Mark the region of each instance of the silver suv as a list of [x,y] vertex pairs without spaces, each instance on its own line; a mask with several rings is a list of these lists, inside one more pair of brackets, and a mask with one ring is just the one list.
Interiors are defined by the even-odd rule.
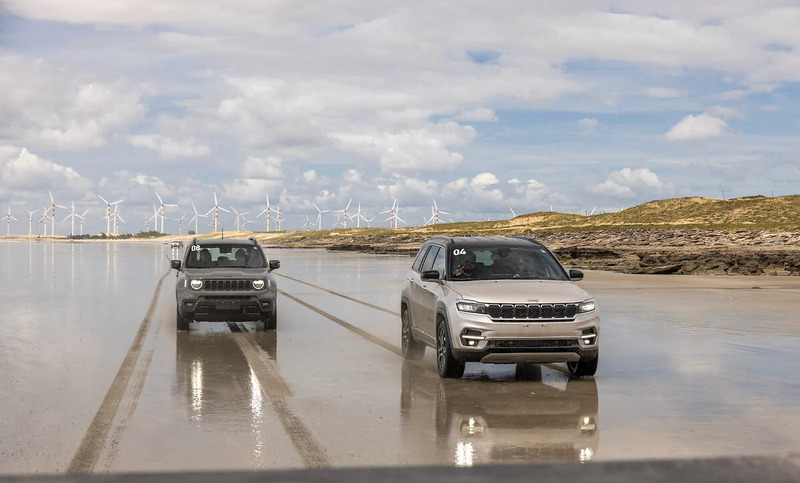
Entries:
[[566,362],[569,372],[576,376],[591,376],[595,374],[598,362],[599,317],[595,301],[588,293],[573,283],[583,278],[583,272],[576,269],[566,270],[548,249],[534,239],[521,237],[434,237],[425,242],[419,251],[406,278],[401,296],[402,352],[407,359],[421,359],[426,346],[435,347],[438,373],[442,377],[462,377],[466,362],[501,363],[543,363]]
[[182,260],[171,260],[171,267],[177,271],[176,290],[177,311],[176,316],[177,330],[188,330],[190,321],[261,321],[265,330],[275,330],[277,325],[277,285],[270,271],[280,268],[279,260],[268,260],[260,245],[253,237],[247,240],[227,239],[213,239],[199,240],[195,238],[186,249]]

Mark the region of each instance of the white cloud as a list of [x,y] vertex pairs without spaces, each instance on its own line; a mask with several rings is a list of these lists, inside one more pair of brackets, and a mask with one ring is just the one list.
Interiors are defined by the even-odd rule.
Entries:
[[706,113],[696,115],[689,115],[685,117],[668,131],[664,136],[668,141],[704,140],[722,136],[728,131],[728,125],[724,120]]
[[583,118],[578,121],[578,125],[583,131],[582,136],[588,136],[596,134],[597,130],[598,123],[597,119],[593,118]]
[[672,185],[661,181],[657,174],[646,168],[633,169],[629,168],[624,168],[620,170],[609,174],[604,182],[589,188],[589,192],[620,200],[625,200],[637,198],[650,198],[668,195],[672,190]]
[[717,105],[708,109],[708,114],[715,117],[725,120],[730,119],[743,119],[747,117],[739,108],[721,106]]
[[476,134],[475,129],[470,126],[463,126],[454,122],[445,121],[435,124],[429,124],[421,129],[412,129],[393,132],[361,133],[333,133],[328,136],[341,151],[352,152],[368,158],[380,158],[381,171],[389,173],[430,172],[452,171],[462,163],[464,157],[459,153],[450,151],[449,147],[464,145],[472,141]]
[[486,107],[481,107],[477,108],[471,109],[462,112],[454,118],[457,120],[464,121],[487,122],[488,121],[494,122],[498,120],[494,110]]
[[131,125],[144,117],[144,110],[138,89],[125,80],[102,81],[72,70],[37,61],[0,53],[0,93],[0,115],[4,121],[0,125],[0,138],[20,143],[39,149],[55,149],[67,151],[79,151],[97,148],[104,145],[109,134]]
[[176,140],[169,137],[157,134],[145,135],[128,136],[129,143],[135,147],[151,149],[158,152],[162,159],[171,160],[181,157],[193,158],[207,156],[210,152],[210,148],[206,145],[190,139],[184,140]]
[[676,89],[672,88],[656,87],[649,87],[651,88],[646,88],[642,91],[646,96],[659,99],[664,99],[679,98],[684,96],[686,92]]
[[242,164],[241,175],[246,178],[270,180],[281,180],[284,176],[281,169],[282,159],[277,157],[257,158],[259,157],[248,157]]
[[88,179],[83,177],[74,169],[51,161],[30,152],[25,148],[10,146],[0,146],[0,184],[3,188],[4,194],[32,191],[45,192],[49,190],[66,193],[73,197],[83,197],[86,191],[91,189],[93,183]]

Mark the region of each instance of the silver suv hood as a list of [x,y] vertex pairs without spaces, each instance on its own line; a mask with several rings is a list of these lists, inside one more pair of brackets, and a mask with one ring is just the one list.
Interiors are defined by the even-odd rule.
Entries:
[[570,303],[583,301],[592,297],[588,293],[570,281],[534,280],[491,280],[489,281],[473,281],[449,282],[451,288],[460,294],[463,299],[486,303]]

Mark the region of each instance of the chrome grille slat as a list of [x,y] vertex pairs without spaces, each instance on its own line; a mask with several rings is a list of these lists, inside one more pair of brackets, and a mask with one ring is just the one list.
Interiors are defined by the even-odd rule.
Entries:
[[512,321],[535,320],[573,320],[577,314],[578,303],[570,303],[568,304],[486,304],[487,314],[494,320]]

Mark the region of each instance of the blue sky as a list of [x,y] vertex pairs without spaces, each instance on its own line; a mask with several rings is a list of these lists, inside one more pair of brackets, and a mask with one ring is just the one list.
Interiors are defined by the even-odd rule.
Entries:
[[[85,1],[78,6],[54,0],[5,0],[0,9],[0,210],[12,212],[11,233],[28,233],[28,212],[50,204],[48,189],[58,203],[86,211],[87,232],[106,230],[105,208],[99,197],[121,199],[122,231],[141,231],[159,193],[168,204],[166,231],[176,233],[181,214],[185,231],[195,205],[202,214],[211,209],[215,192],[222,206],[248,212],[249,228],[266,229],[264,217],[256,220],[268,194],[272,208],[282,207],[285,228],[297,229],[321,210],[341,210],[349,201],[377,226],[388,226],[384,212],[397,200],[403,220],[417,226],[430,216],[433,200],[455,221],[509,218],[511,208],[518,214],[552,209],[563,212],[614,211],[655,199],[688,196],[726,197],[797,194],[800,177],[800,33],[800,5],[779,1],[733,1],[718,5],[684,1],[539,2],[415,1],[390,3],[353,0],[312,2],[162,1],[150,9],[133,0]],[[69,210],[56,210],[56,234],[70,233]],[[225,230],[235,227],[233,215],[219,219]],[[325,213],[322,227],[333,226],[336,215]]]

